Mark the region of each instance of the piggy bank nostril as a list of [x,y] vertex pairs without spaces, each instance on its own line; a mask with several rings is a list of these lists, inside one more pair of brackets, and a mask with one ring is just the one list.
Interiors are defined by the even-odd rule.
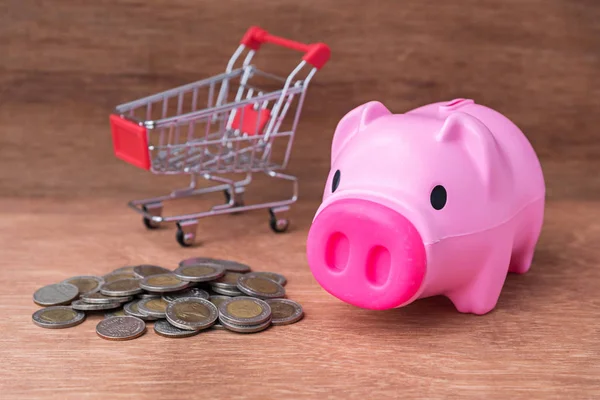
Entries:
[[366,264],[366,278],[373,286],[381,286],[385,284],[389,278],[391,266],[391,258],[389,250],[382,246],[377,245],[372,248],[371,249],[368,254]]
[[325,248],[325,262],[328,268],[335,272],[340,272],[344,270],[348,261],[349,251],[349,240],[343,233],[335,232],[328,238]]

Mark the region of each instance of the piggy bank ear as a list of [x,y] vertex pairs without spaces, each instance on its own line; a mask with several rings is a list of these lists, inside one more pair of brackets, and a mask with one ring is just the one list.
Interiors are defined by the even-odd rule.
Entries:
[[342,148],[349,139],[357,133],[365,129],[371,122],[380,117],[392,114],[382,103],[375,101],[371,101],[355,108],[346,114],[340,121],[337,126],[334,134],[332,146],[331,161],[333,162]]
[[494,165],[499,166],[499,152],[496,140],[488,128],[478,119],[468,114],[461,112],[453,112],[445,121],[436,138],[440,142],[454,142],[460,144],[473,161],[481,176],[484,183],[490,189],[494,188],[493,179],[493,172]]

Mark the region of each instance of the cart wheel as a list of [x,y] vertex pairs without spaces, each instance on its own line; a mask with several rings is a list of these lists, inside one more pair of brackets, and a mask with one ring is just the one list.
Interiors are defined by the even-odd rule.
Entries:
[[[160,225],[156,222],[146,217],[143,217],[143,223],[147,229],[152,229],[150,230],[157,229],[158,229]],[[142,208],[144,212],[148,212],[148,208],[144,205]]]
[[[244,206],[243,196],[243,192],[238,194],[237,195],[234,203],[234,207],[239,207]],[[225,202],[227,204],[229,203],[231,199],[231,195],[229,191],[227,189],[222,192],[224,192]]]
[[281,233],[286,232],[289,226],[289,219],[285,218],[277,218],[276,214],[270,208],[269,212],[270,216],[269,224],[272,230],[276,233]]
[[154,229],[158,229],[159,227],[158,223],[155,222],[149,219],[150,218],[143,217],[143,222],[146,228],[149,229],[153,230]]
[[176,239],[179,244],[184,247],[189,247],[193,245],[195,241],[197,225],[198,221],[196,220],[177,221],[176,227],[177,225]]
[[193,244],[188,240],[186,240],[185,235],[185,234],[178,226],[176,234],[176,239],[179,244],[183,247],[189,247]]

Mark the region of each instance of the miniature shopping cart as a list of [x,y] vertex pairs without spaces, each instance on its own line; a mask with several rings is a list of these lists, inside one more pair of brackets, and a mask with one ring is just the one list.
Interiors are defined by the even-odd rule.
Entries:
[[[177,222],[176,240],[183,246],[190,246],[195,240],[198,219],[203,217],[265,208],[269,210],[271,228],[276,232],[284,232],[290,223],[282,216],[298,198],[297,177],[279,172],[286,168],[307,87],[314,75],[329,60],[330,50],[324,43],[304,44],[275,36],[258,27],[250,27],[227,65],[225,73],[118,106],[110,117],[114,151],[117,157],[133,165],[156,174],[187,174],[191,176],[190,186],[159,197],[131,201],[128,205],[143,216],[143,222],[148,229],[154,229],[164,222]],[[286,78],[259,70],[250,62],[263,43],[272,43],[305,53],[302,60]],[[272,178],[288,181],[292,186],[292,195],[284,199],[258,204],[244,205],[244,188],[252,182],[252,173],[261,172]],[[216,205],[206,211],[182,215],[162,216],[163,201],[209,193],[223,191],[225,195],[225,203]],[[214,182],[212,186],[199,188],[198,183],[203,180]],[[244,176],[238,180],[228,178],[233,174]],[[242,66],[236,66],[243,59]]]

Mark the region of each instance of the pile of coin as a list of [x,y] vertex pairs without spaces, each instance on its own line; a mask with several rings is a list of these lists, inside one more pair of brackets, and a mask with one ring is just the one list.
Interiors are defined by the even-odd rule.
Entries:
[[97,335],[108,340],[128,340],[142,336],[146,331],[146,323],[153,322],[155,333],[165,337],[180,338],[193,336],[207,329],[221,329],[241,333],[253,333],[262,331],[273,325],[285,325],[297,322],[303,317],[303,309],[297,302],[287,299],[285,288],[287,281],[285,277],[273,272],[252,272],[250,266],[232,261],[202,257],[183,260],[174,271],[156,265],[140,265],[119,268],[102,277],[92,276],[79,276],[40,288],[33,295],[34,303],[45,307],[32,314],[33,322],[40,327],[55,329],[72,327],[84,322],[87,313],[106,312],[96,328]]

